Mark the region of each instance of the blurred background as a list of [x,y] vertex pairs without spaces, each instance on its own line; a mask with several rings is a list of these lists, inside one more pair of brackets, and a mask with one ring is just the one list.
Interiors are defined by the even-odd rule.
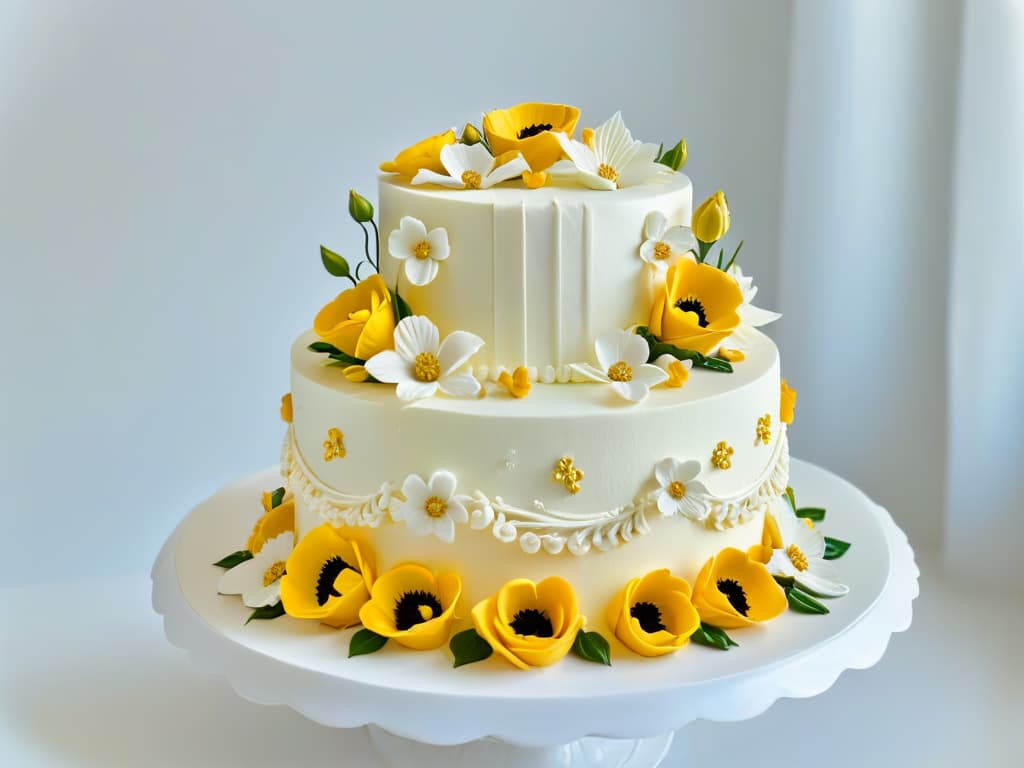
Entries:
[[[852,725],[883,734],[876,765],[953,765],[958,755],[991,758],[976,765],[1011,765],[1007,725],[1024,715],[1013,689],[1024,682],[1012,640],[1024,603],[1019,548],[1024,539],[1024,346],[1019,297],[1024,285],[1024,4],[1012,0],[909,0],[717,2],[520,1],[512,4],[185,2],[162,5],[109,0],[0,0],[0,396],[4,599],[26,627],[3,632],[0,674],[9,765],[207,765],[254,722],[280,740],[305,739],[313,766],[338,736],[289,713],[255,709],[196,671],[163,642],[158,619],[148,610],[148,569],[165,538],[191,506],[227,482],[277,461],[282,433],[276,407],[288,384],[288,346],[340,286],[321,269],[317,245],[356,253],[362,239],[345,212],[350,186],[375,199],[376,165],[416,139],[524,100],[578,104],[587,124],[598,124],[618,108],[636,137],[669,145],[685,135],[696,203],[720,187],[727,191],[735,220],[730,242],[746,239],[743,267],[761,286],[757,303],[785,315],[770,331],[782,350],[783,373],[800,392],[791,452],[848,478],[889,510],[908,533],[925,568],[918,622],[878,667],[810,702],[784,702],[748,725],[696,725],[691,750],[743,732],[762,765],[795,765],[753,749],[789,718],[825,712],[839,739]],[[113,686],[92,714],[52,698],[103,652],[125,659],[135,682]],[[132,723],[140,749],[160,743],[163,752],[140,762],[130,740],[113,741],[110,720]],[[847,735],[851,751],[832,765],[861,765],[865,739]],[[159,727],[136,709],[142,699],[170,726]],[[253,749],[245,764],[269,766],[272,753]],[[920,707],[909,735],[893,725]],[[200,717],[190,709],[198,699],[217,714]]]

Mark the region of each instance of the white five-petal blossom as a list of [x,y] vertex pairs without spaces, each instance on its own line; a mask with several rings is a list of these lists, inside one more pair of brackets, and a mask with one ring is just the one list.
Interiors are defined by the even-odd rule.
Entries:
[[810,527],[805,520],[799,518],[784,501],[775,515],[782,541],[782,548],[773,550],[772,556],[767,566],[771,573],[793,578],[797,585],[817,595],[827,597],[839,597],[849,593],[849,588],[838,581],[837,569],[831,562],[824,559],[825,547],[824,536],[819,529]]
[[659,211],[651,211],[646,218],[644,231],[645,239],[640,248],[640,256],[646,262],[655,266],[662,272],[681,258],[685,257],[694,258],[693,254],[698,246],[697,241],[690,228],[683,226],[668,227],[665,215]]
[[588,363],[570,364],[570,368],[581,375],[594,381],[610,383],[615,391],[627,400],[638,402],[646,398],[650,388],[668,379],[668,373],[660,367],[647,363],[649,348],[647,342],[641,337],[628,331],[616,329],[601,335],[595,340],[595,351],[600,367],[596,368]]
[[241,594],[245,606],[256,608],[274,605],[280,601],[280,576],[284,573],[285,565],[294,545],[294,534],[289,530],[268,541],[252,558],[237,565],[225,572],[220,578],[217,589],[220,594],[229,595]]
[[780,318],[782,314],[754,306],[751,304],[759,289],[753,285],[753,278],[744,275],[739,265],[734,264],[729,268],[727,273],[735,279],[743,296],[743,302],[737,311],[743,324],[753,327],[763,326]]
[[657,498],[658,510],[666,517],[679,515],[703,523],[710,511],[710,495],[705,485],[697,479],[701,471],[701,463],[694,460],[683,462],[671,457],[662,460],[655,467],[655,477],[660,487]]
[[450,543],[455,539],[455,523],[466,524],[469,519],[468,512],[462,501],[455,495],[456,479],[452,473],[441,470],[433,473],[426,483],[419,475],[411,474],[405,480],[401,489],[406,501],[392,501],[391,518],[404,522],[415,535],[435,535],[442,541]]
[[430,184],[459,189],[486,189],[494,185],[519,176],[531,169],[521,153],[501,165],[481,143],[470,145],[457,143],[444,146],[440,152],[440,160],[448,175],[444,175],[428,169],[421,169],[412,180],[413,185]]
[[573,178],[592,189],[607,190],[636,185],[663,174],[670,173],[671,169],[656,162],[659,149],[657,145],[634,140],[624,124],[620,112],[616,112],[609,120],[594,130],[592,140],[587,144],[571,139],[563,133],[555,134],[569,159],[556,162],[548,171],[551,176]]
[[395,350],[385,350],[371,357],[365,364],[367,371],[379,381],[397,384],[396,393],[403,401],[433,396],[438,390],[455,397],[473,397],[479,393],[481,385],[472,375],[457,373],[485,342],[479,336],[463,331],[454,331],[440,343],[438,328],[425,316],[412,316],[401,319],[394,331]]
[[404,262],[405,275],[413,285],[422,286],[429,284],[438,274],[438,263],[448,258],[450,252],[447,231],[441,226],[428,231],[423,222],[411,216],[403,216],[399,228],[391,232],[388,238],[388,249],[391,256]]

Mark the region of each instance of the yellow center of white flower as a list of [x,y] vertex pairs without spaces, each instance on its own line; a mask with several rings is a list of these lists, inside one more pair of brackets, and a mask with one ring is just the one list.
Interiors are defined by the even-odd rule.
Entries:
[[630,382],[633,378],[633,372],[630,365],[623,361],[619,361],[612,365],[607,372],[609,379],[615,382]]
[[426,241],[421,241],[415,245],[412,250],[413,254],[417,259],[422,260],[429,258],[431,251],[431,245]]
[[263,586],[267,587],[271,584],[276,581],[284,574],[286,563],[283,561],[277,561],[266,570],[263,577]]
[[658,260],[665,260],[671,256],[671,248],[666,242],[658,241],[654,247],[654,257]]
[[608,164],[603,163],[598,167],[597,175],[602,178],[609,180],[616,184],[618,180],[619,176],[618,172]]
[[668,489],[667,489],[670,496],[675,499],[678,500],[682,499],[685,495],[686,491],[686,485],[679,481],[674,481],[669,484]]
[[436,496],[431,496],[424,502],[424,508],[428,516],[432,518],[438,518],[442,516],[446,513],[447,507],[446,501]]
[[806,556],[798,546],[792,543],[786,550],[787,555],[796,569],[801,572],[806,570],[809,566]]
[[440,372],[440,365],[436,356],[431,353],[423,352],[416,356],[414,363],[414,375],[416,379],[422,382],[434,382],[439,378]]
[[475,171],[467,170],[461,176],[461,180],[465,188],[472,189],[479,189],[481,182],[481,175]]

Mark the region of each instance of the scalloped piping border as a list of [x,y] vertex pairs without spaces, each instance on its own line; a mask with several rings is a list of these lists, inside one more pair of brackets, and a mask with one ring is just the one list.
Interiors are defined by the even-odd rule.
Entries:
[[[554,556],[566,549],[573,555],[582,556],[594,549],[606,551],[649,531],[648,514],[662,515],[657,506],[658,489],[641,493],[629,504],[583,518],[548,509],[541,501],[535,501],[533,511],[508,504],[500,497],[489,497],[480,490],[457,496],[470,513],[469,526],[477,531],[490,528],[496,539],[506,543],[518,541],[522,550],[529,555],[542,550]],[[399,484],[385,480],[374,494],[362,495],[347,494],[331,488],[320,481],[302,458],[290,426],[285,436],[281,460],[281,472],[292,492],[322,519],[336,526],[375,527],[391,520],[389,513],[392,496],[400,495]],[[727,497],[705,496],[705,515],[694,521],[718,530],[724,530],[747,522],[781,496],[788,484],[790,470],[787,432],[781,429],[771,459],[749,490]]]

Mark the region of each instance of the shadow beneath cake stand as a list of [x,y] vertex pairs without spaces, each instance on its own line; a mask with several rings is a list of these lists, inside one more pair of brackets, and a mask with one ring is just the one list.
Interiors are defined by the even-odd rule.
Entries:
[[269,468],[226,487],[191,511],[165,544],[152,570],[152,601],[171,643],[187,651],[197,666],[224,676],[239,695],[255,703],[287,705],[314,722],[337,728],[367,727],[371,743],[385,765],[456,768],[485,765],[497,768],[593,766],[632,768],[659,766],[681,728],[694,720],[735,721],[755,717],[781,697],[809,697],[825,692],[845,669],[870,667],[882,657],[892,634],[909,628],[919,573],[906,537],[887,512],[846,481],[815,466],[794,460],[790,472],[802,501],[828,508],[827,533],[854,544],[840,562],[850,595],[829,603],[831,614],[818,616],[788,612],[768,625],[734,633],[741,646],[726,653],[695,645],[662,659],[641,659],[614,645],[611,669],[570,657],[552,667],[524,673],[495,658],[454,670],[446,652],[416,653],[389,645],[371,656],[345,658],[351,630],[341,632],[289,617],[245,624],[249,611],[236,599],[216,594],[220,570],[209,564],[239,547],[259,512],[259,493],[280,483],[278,472]]

